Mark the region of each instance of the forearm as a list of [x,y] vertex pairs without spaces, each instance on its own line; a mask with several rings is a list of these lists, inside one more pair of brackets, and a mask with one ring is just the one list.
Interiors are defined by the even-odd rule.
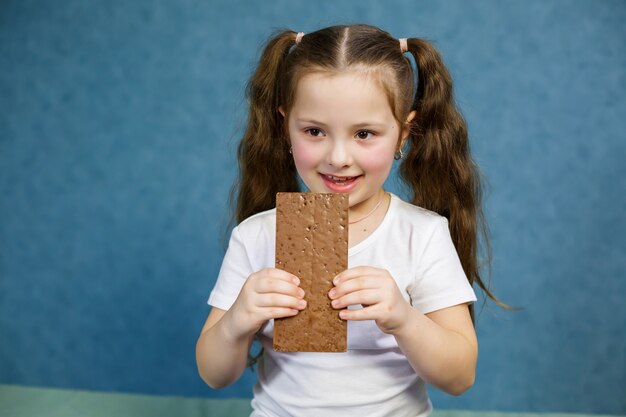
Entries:
[[199,373],[203,380],[212,388],[221,388],[230,385],[240,377],[245,368],[249,349],[253,336],[238,336],[229,331],[232,327],[228,324],[231,317],[227,312],[216,324],[201,334],[196,344],[196,359]]
[[415,371],[428,383],[450,394],[459,395],[471,387],[474,381],[477,356],[477,349],[475,341],[460,333],[444,328],[428,317],[412,307],[405,325],[394,335],[400,348]]

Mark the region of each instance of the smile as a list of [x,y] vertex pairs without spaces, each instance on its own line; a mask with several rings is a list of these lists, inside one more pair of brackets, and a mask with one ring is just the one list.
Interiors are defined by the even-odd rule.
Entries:
[[332,192],[350,192],[358,184],[358,180],[363,176],[339,176],[324,174],[320,174],[323,180],[326,187]]
[[352,181],[353,180],[359,176],[343,177],[321,174],[331,181],[339,183]]

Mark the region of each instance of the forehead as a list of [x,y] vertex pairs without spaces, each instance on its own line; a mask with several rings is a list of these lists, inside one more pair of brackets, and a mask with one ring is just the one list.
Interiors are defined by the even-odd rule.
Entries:
[[339,73],[328,73],[318,72],[307,74],[301,77],[297,84],[294,104],[291,112],[296,116],[321,117],[340,120],[345,119],[349,120],[356,119],[373,118],[381,120],[393,120],[393,114],[389,104],[389,99],[379,80],[378,75],[372,72],[352,71]]

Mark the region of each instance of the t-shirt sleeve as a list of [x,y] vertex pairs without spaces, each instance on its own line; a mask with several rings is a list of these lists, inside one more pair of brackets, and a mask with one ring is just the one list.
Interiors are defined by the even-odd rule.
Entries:
[[208,304],[212,306],[223,310],[227,310],[232,306],[249,275],[253,272],[247,252],[238,226],[232,231],[227,251],[224,257],[216,283],[208,299]]
[[439,217],[425,245],[414,282],[407,289],[411,298],[411,302],[414,307],[424,314],[463,303],[471,303],[476,301],[476,296],[464,272],[459,258],[451,238],[448,226],[448,220],[444,217]]

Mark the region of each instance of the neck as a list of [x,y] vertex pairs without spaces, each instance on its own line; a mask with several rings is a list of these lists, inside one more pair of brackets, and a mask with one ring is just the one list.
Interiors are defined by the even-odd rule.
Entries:
[[348,224],[354,224],[363,221],[373,215],[380,207],[386,194],[386,192],[382,190],[379,193],[379,197],[377,202],[371,210],[369,211],[364,215],[359,216],[354,220],[349,220]]

